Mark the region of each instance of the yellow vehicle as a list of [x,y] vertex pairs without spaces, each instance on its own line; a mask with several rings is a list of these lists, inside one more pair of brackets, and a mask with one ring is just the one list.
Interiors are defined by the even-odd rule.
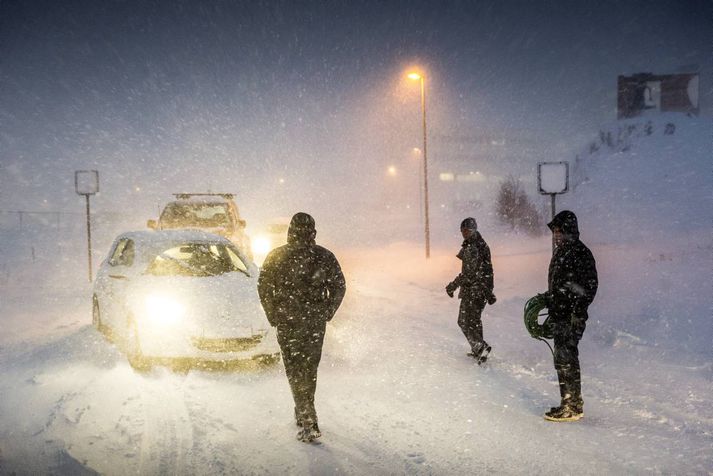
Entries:
[[240,217],[238,208],[234,201],[234,195],[227,193],[175,193],[176,200],[167,203],[160,215],[159,220],[148,220],[147,224],[149,228],[157,230],[180,229],[196,229],[222,236],[230,240],[252,259],[252,250],[249,236],[245,233],[246,221]]

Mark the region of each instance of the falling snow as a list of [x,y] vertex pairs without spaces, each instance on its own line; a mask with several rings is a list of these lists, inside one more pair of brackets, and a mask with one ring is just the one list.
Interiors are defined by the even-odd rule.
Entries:
[[[710,152],[713,135],[710,3],[694,0],[683,2],[574,2],[566,8],[554,2],[443,2],[374,2],[308,3],[298,8],[285,3],[55,2],[0,2],[0,326],[0,474],[546,474],[705,474],[713,472],[713,412],[710,401],[713,372],[711,310],[712,269]],[[318,445],[297,442],[292,399],[282,365],[215,371],[158,366],[140,373],[129,366],[121,341],[109,341],[92,327],[92,286],[88,281],[84,197],[75,194],[74,171],[99,170],[100,191],[90,198],[94,271],[119,233],[145,229],[177,192],[233,193],[250,235],[264,248],[279,245],[286,221],[297,210],[315,216],[318,241],[337,255],[348,283],[346,298],[327,330],[316,397],[322,435]],[[550,198],[537,193],[537,162],[569,161],[570,189],[556,198],[556,207],[577,212],[582,239],[596,256],[600,285],[580,348],[586,417],[574,424],[546,423],[541,415],[560,399],[551,355],[545,345],[529,337],[523,324],[523,303],[545,289],[551,244],[546,228],[532,235],[512,230],[494,214],[498,186],[510,176],[519,181],[544,221],[549,217]],[[497,303],[484,309],[484,330],[493,352],[482,368],[465,355],[469,348],[457,324],[458,302],[447,297],[443,287],[458,273],[459,222],[472,215],[492,251]],[[617,75],[699,73],[698,114],[646,111],[639,117],[617,121]],[[431,257],[424,257],[423,155],[427,150]],[[425,76],[428,147],[424,150],[419,88],[405,75],[414,66]]]

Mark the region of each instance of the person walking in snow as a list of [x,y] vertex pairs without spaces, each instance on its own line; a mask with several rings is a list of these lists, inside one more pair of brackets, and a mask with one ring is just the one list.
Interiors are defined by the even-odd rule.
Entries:
[[552,230],[555,249],[549,266],[548,281],[548,290],[546,295],[549,320],[552,324],[554,336],[554,364],[558,378],[561,397],[561,405],[552,408],[544,414],[545,419],[552,421],[575,421],[583,418],[583,401],[581,391],[581,377],[578,353],[578,344],[584,332],[588,315],[587,310],[596,295],[598,284],[598,278],[595,260],[590,250],[580,241],[577,217],[573,212],[566,210],[557,214],[547,226]]
[[333,318],[342,301],[346,289],[344,277],[336,257],[328,250],[316,244],[315,220],[309,214],[300,212],[293,216],[288,229],[287,244],[272,251],[266,257],[258,281],[258,293],[269,322],[277,331],[277,337],[294,402],[296,423],[300,429],[296,437],[301,441],[310,442],[321,436],[314,403],[317,380],[317,374],[327,322]]
[[465,336],[471,348],[469,355],[473,357],[481,364],[486,360],[491,348],[483,338],[483,333],[481,315],[486,303],[493,305],[496,301],[493,291],[493,271],[489,247],[477,230],[477,223],[474,218],[470,217],[463,220],[460,226],[460,230],[464,240],[457,256],[462,262],[462,269],[460,274],[446,286],[446,291],[449,297],[453,297],[456,290],[460,288],[458,297],[461,301],[459,311],[458,324]]

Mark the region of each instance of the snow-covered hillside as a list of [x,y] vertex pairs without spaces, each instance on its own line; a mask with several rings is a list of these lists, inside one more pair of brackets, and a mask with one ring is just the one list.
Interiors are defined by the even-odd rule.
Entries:
[[607,316],[608,325],[669,351],[689,350],[713,355],[713,326],[710,321],[713,283],[713,244],[711,230],[713,219],[713,171],[711,164],[713,121],[710,117],[692,117],[674,113],[614,122],[600,131],[599,137],[580,152],[574,168],[572,192],[559,198],[559,208],[570,208],[578,214],[585,242],[599,246],[603,249],[597,256],[602,275],[600,295],[595,304],[600,313]]
[[593,239],[603,242],[658,242],[702,232],[710,232],[713,201],[713,180],[711,162],[713,135],[713,120],[709,117],[689,117],[683,114],[669,113],[614,122],[601,129],[598,137],[578,153],[574,166],[573,180],[575,185],[573,192],[563,196],[562,204],[576,209],[585,217],[591,217],[592,226],[588,234]]

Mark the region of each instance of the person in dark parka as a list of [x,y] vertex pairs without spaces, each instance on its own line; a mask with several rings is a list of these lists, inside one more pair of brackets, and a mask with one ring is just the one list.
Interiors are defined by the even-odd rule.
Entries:
[[493,293],[493,271],[489,247],[477,230],[477,221],[470,216],[462,221],[460,229],[464,240],[457,256],[462,262],[462,269],[460,274],[450,283],[446,287],[446,292],[452,298],[456,290],[460,288],[458,297],[461,301],[459,312],[458,323],[471,348],[471,355],[482,363],[480,359],[485,358],[490,351],[490,347],[483,338],[483,332],[481,315],[486,303],[494,304],[496,299]]
[[553,234],[555,249],[549,267],[547,301],[548,314],[554,330],[554,363],[558,378],[562,403],[545,414],[545,419],[553,421],[576,421],[583,417],[583,401],[581,391],[581,377],[578,353],[578,344],[584,332],[588,315],[587,309],[595,297],[598,286],[598,279],[595,260],[590,250],[580,241],[577,217],[573,212],[566,210],[557,214],[548,225]]
[[300,212],[293,216],[288,231],[287,244],[270,252],[265,259],[258,281],[258,291],[263,308],[271,325],[277,328],[277,336],[294,402],[296,423],[300,428],[297,438],[308,443],[321,436],[314,404],[318,369],[327,322],[332,319],[341,303],[346,289],[344,277],[336,257],[328,250],[315,243],[316,232],[314,219],[308,214]]

